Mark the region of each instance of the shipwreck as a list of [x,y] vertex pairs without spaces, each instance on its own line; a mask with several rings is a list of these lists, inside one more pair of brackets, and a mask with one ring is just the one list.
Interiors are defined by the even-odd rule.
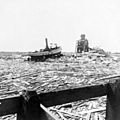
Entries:
[[46,37],[45,41],[46,45],[45,49],[40,49],[39,51],[31,52],[28,53],[28,56],[30,56],[28,59],[28,61],[44,61],[49,58],[57,58],[63,55],[62,54],[61,52],[62,50],[61,46],[57,46],[57,45],[54,47],[49,47],[48,43],[48,39]]

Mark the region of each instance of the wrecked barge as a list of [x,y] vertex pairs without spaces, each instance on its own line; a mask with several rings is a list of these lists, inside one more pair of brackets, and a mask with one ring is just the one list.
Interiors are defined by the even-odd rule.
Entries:
[[28,59],[28,61],[44,61],[49,58],[60,58],[58,57],[62,56],[62,52],[61,54],[62,48],[61,47],[56,45],[55,47],[50,47],[48,46],[48,42],[47,38],[45,39],[46,45],[45,49],[40,49],[40,51],[30,52],[29,51],[28,56],[30,56]]

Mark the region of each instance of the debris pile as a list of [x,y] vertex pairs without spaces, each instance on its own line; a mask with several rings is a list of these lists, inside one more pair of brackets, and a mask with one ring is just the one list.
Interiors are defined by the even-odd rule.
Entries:
[[[85,85],[90,85],[100,83],[101,81],[100,79],[104,77],[116,75],[120,75],[120,55],[116,54],[110,54],[109,56],[105,56],[102,54],[90,52],[88,53],[82,53],[79,57],[69,56],[64,56],[58,59],[48,59],[48,61],[44,62],[31,62],[25,61],[22,57],[18,59],[9,59],[1,58],[0,61],[0,98],[4,98],[10,96],[14,96],[19,95],[22,90],[25,89],[29,89],[36,90],[38,94],[39,93],[47,92],[51,91],[55,91],[72,88],[81,87]],[[106,101],[105,97],[100,97],[102,98],[96,98],[84,101],[81,101],[68,104],[72,107],[65,108],[67,107],[61,106],[56,106],[52,108],[49,109],[56,114],[60,114],[57,116],[62,116],[63,120],[69,119],[70,120],[76,119],[87,120],[92,120],[97,118],[101,120],[104,120],[105,106],[105,101]],[[103,81],[102,79],[102,82],[106,82],[105,80]]]
[[96,53],[101,54],[105,56],[109,56],[109,53],[98,47],[95,47],[90,50],[94,53]]
[[105,120],[106,106],[106,96],[103,96],[103,97],[88,99],[90,100],[84,100],[71,103],[66,104],[59,106],[50,107],[49,110],[61,120]]

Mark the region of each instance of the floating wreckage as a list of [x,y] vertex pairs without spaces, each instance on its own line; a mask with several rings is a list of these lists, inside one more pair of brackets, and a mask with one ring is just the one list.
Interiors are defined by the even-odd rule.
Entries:
[[49,58],[57,58],[61,56],[62,56],[61,50],[63,49],[61,47],[56,45],[55,47],[50,47],[48,46],[48,42],[47,38],[45,39],[46,45],[45,49],[40,49],[40,51],[30,52],[29,51],[28,56],[30,56],[28,59],[28,61],[44,61]]

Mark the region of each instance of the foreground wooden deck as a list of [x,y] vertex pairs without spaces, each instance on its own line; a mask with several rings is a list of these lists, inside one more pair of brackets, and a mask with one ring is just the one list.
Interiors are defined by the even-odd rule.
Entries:
[[117,79],[112,80],[107,83],[95,85],[89,85],[79,88],[70,89],[59,91],[45,93],[37,94],[36,91],[23,91],[22,95],[20,96],[13,97],[2,99],[0,99],[0,116],[8,115],[9,114],[13,114],[17,113],[17,120],[57,120],[55,116],[54,116],[48,111],[47,107],[64,104],[67,103],[91,98],[96,97],[107,95],[107,99],[106,116],[106,120],[119,120],[120,116],[119,111],[120,113],[120,78],[118,75]]

